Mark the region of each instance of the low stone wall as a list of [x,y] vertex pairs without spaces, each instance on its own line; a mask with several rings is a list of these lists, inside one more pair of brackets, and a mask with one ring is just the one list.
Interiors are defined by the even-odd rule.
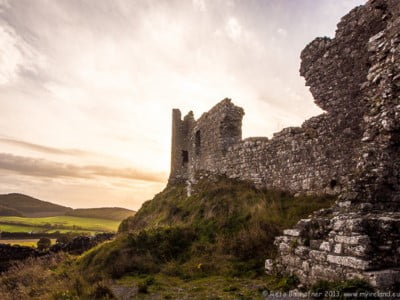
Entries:
[[344,212],[340,206],[333,209],[323,210],[306,219],[302,220],[292,229],[285,230],[282,236],[277,237],[275,241],[279,253],[277,261],[266,260],[266,269],[268,273],[280,272],[297,275],[303,283],[310,285],[323,279],[337,281],[359,278],[368,281],[373,285],[382,289],[390,287],[400,281],[400,270],[398,266],[400,259],[400,213],[366,213]]

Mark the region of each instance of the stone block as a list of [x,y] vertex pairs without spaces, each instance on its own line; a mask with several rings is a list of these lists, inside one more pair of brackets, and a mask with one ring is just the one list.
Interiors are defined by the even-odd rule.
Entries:
[[335,242],[340,243],[348,244],[352,245],[363,244],[369,244],[370,242],[369,236],[365,235],[346,236],[340,235],[336,235],[334,238]]
[[309,253],[310,249],[307,247],[303,246],[299,246],[295,248],[294,253],[299,256],[302,257],[306,257]]
[[316,250],[318,250],[322,242],[322,240],[310,240],[310,248]]
[[327,261],[331,263],[356,269],[363,270],[369,269],[368,268],[370,264],[368,261],[354,257],[348,256],[327,255]]
[[283,234],[288,236],[299,237],[300,235],[300,231],[296,229],[287,229],[283,231]]
[[395,283],[399,283],[400,281],[400,270],[398,269],[385,269],[385,270],[366,272],[362,273],[365,277],[365,278],[372,286],[381,288],[390,287],[394,285]]
[[332,251],[336,254],[342,254],[343,252],[343,244],[339,243],[338,243],[334,245],[334,251]]
[[313,250],[312,249],[309,253],[309,256],[311,260],[316,260],[314,261],[322,262],[326,261],[327,257],[327,253],[323,251]]
[[269,275],[272,275],[274,272],[275,267],[274,262],[272,259],[266,259],[265,264],[265,273]]
[[328,252],[331,252],[332,247],[331,243],[330,243],[326,241],[322,242],[319,248],[320,250]]

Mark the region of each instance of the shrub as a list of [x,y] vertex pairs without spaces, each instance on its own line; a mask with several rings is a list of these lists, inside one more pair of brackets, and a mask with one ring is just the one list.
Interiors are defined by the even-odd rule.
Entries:
[[43,237],[39,239],[37,243],[37,248],[40,250],[44,250],[48,249],[51,245],[51,240],[49,238]]

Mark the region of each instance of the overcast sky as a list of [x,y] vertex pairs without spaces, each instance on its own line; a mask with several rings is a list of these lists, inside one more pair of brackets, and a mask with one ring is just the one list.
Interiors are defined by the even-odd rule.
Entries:
[[227,96],[245,109],[243,136],[267,136],[287,126],[299,125],[307,118],[320,113],[298,72],[300,63],[299,56],[302,49],[317,36],[333,36],[338,20],[352,8],[366,2],[361,0],[96,0],[0,0],[0,193],[20,192],[45,200],[73,207],[119,206],[136,209],[165,186],[170,164],[171,112],[172,108],[180,108],[183,114],[193,109],[196,118]]

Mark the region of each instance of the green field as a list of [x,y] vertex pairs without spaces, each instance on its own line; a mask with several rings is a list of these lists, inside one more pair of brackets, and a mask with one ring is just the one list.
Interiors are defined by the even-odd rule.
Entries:
[[30,226],[16,225],[4,224],[0,223],[0,231],[7,232],[45,232],[47,228]]
[[17,232],[53,232],[57,231],[62,232],[113,232],[117,231],[120,222],[112,220],[93,218],[89,218],[66,216],[47,217],[37,218],[31,218],[8,216],[0,216],[0,231]]
[[[15,245],[33,247],[37,247],[37,243],[39,239],[13,239],[1,240],[0,238],[0,244],[4,244]],[[52,245],[55,244],[56,240],[57,239],[51,239],[51,243]]]

